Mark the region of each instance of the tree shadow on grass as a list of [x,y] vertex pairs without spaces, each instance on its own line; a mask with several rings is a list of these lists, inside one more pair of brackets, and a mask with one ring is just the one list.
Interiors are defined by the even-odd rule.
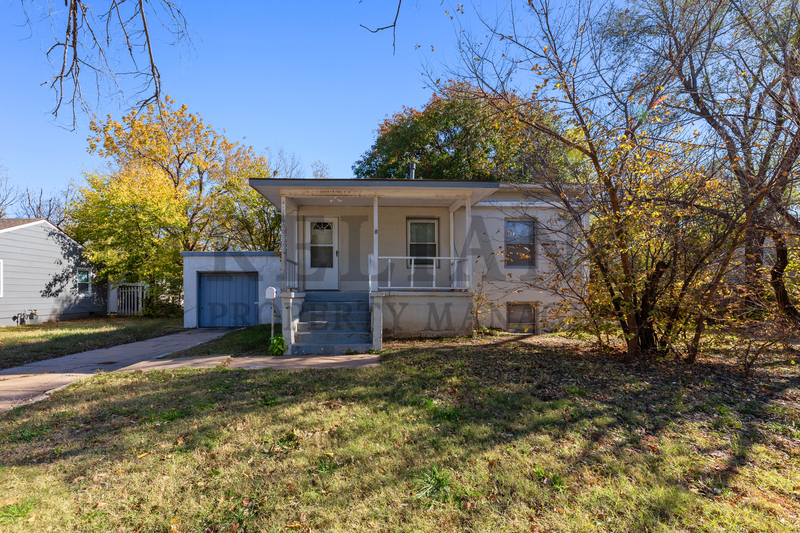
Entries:
[[[792,412],[770,407],[783,404],[786,391],[800,387],[800,377],[763,370],[757,380],[741,379],[722,363],[688,367],[623,365],[589,354],[583,356],[501,339],[493,345],[452,342],[422,343],[385,350],[380,367],[371,369],[283,371],[215,370],[104,374],[55,395],[50,401],[16,410],[7,415],[7,435],[0,438],[0,466],[56,465],[63,484],[94,475],[98,459],[118,465],[149,455],[165,462],[175,457],[199,454],[212,473],[218,464],[239,465],[263,461],[279,469],[281,461],[298,456],[296,450],[312,442],[336,454],[348,449],[349,457],[336,457],[361,479],[328,497],[342,503],[380,492],[386,483],[402,484],[427,464],[445,464],[457,472],[467,472],[472,461],[499,453],[527,455],[544,445],[558,462],[557,472],[531,470],[522,474],[531,487],[494,480],[493,505],[501,507],[516,499],[535,501],[538,493],[552,491],[553,475],[567,478],[579,468],[594,468],[603,476],[626,476],[638,468],[651,474],[659,486],[640,497],[641,516],[629,517],[630,530],[642,530],[669,522],[692,494],[712,499],[728,488],[758,444],[767,444],[780,453],[797,455],[797,434],[779,435],[772,429],[790,426]],[[685,429],[689,439],[679,444],[700,458],[691,470],[669,467],[675,456],[662,454],[663,439],[677,441]],[[382,448],[393,450],[382,476],[369,475],[369,465]],[[689,427],[702,429],[703,440],[694,440]],[[459,457],[448,456],[445,451],[457,446]],[[411,422],[392,425],[392,420],[406,418]],[[238,443],[235,449],[224,448],[230,442]],[[215,455],[223,448],[224,461]]]

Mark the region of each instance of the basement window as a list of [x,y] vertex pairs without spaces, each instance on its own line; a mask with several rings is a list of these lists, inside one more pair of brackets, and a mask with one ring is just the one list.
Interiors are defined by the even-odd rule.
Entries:
[[507,303],[507,330],[512,333],[519,333],[536,334],[536,306],[532,303]]

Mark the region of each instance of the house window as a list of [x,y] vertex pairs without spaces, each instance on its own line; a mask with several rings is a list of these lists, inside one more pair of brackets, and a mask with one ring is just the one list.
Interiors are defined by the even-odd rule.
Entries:
[[90,269],[86,268],[77,268],[77,291],[79,295],[91,295],[92,291],[91,277],[91,273]]
[[507,331],[514,333],[525,333],[536,334],[536,308],[534,304],[530,303],[507,303]]
[[[436,257],[438,249],[438,220],[408,220],[408,226],[407,230],[408,238],[408,256],[416,258],[421,258]],[[433,259],[418,259],[414,261],[414,265],[429,265],[433,263]]]
[[518,220],[505,220],[505,267],[524,268],[535,267],[535,221],[532,219],[522,219]]

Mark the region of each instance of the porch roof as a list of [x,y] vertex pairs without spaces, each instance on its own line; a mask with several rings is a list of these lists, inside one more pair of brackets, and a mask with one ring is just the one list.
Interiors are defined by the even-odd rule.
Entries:
[[443,180],[405,179],[390,180],[356,179],[250,179],[249,184],[275,206],[280,208],[282,196],[289,197],[298,205],[331,205],[331,200],[336,199],[336,205],[361,206],[373,206],[373,198],[378,197],[382,206],[450,206],[456,201],[469,198],[472,205],[486,198],[501,187],[501,182]]

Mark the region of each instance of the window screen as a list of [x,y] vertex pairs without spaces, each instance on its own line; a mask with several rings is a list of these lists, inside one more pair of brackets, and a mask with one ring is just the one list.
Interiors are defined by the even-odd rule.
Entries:
[[532,218],[523,220],[505,220],[505,267],[535,267],[535,222]]
[[535,334],[536,330],[536,309],[534,305],[530,303],[509,303],[507,306],[507,328],[509,332],[518,333],[528,333]]
[[[437,224],[435,220],[427,220],[423,221],[408,221],[409,248],[409,256],[424,258],[437,256]],[[425,259],[421,260],[415,260],[415,265],[430,265],[434,261],[431,259]]]

